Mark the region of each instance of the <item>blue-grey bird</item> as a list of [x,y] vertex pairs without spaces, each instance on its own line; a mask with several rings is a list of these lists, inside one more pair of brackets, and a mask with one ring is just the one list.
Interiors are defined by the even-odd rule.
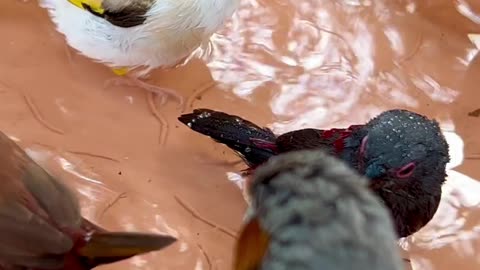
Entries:
[[234,256],[234,270],[279,270],[283,269],[296,270],[402,270],[403,265],[396,243],[397,236],[388,210],[379,199],[368,187],[368,180],[351,169],[340,160],[318,150],[305,150],[282,154],[272,158],[254,172],[253,181],[249,191],[252,201],[244,226],[238,240]]

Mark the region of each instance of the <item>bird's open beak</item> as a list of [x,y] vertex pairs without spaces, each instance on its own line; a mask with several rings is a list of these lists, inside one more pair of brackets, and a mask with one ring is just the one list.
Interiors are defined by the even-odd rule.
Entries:
[[176,241],[174,237],[162,235],[135,233],[117,233],[103,232],[101,233],[94,233],[84,246],[77,250],[77,254],[81,257],[81,261],[90,269],[102,264],[106,264],[115,262],[141,254],[162,249],[170,245]]
[[68,0],[69,2],[78,7],[82,9],[88,9],[93,12],[99,15],[103,14],[105,11],[102,4],[103,4],[103,0]]

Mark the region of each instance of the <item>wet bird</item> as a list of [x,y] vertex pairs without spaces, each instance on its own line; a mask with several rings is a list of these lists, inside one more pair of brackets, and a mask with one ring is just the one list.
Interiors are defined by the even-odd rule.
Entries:
[[321,149],[341,159],[371,180],[370,187],[380,197],[391,211],[399,237],[406,237],[416,232],[429,222],[437,210],[441,197],[442,186],[446,179],[446,164],[450,161],[448,145],[437,122],[419,114],[406,110],[397,109],[385,111],[363,125],[353,125],[347,128],[336,128],[328,130],[322,130],[310,128],[292,131],[278,136],[267,128],[262,128],[240,117],[208,109],[196,109],[192,113],[181,115],[178,120],[197,132],[206,135],[236,151],[252,170],[272,157],[285,152],[308,149]]
[[68,188],[50,175],[38,165],[18,146],[4,134],[0,132],[0,201],[0,269],[7,270],[12,269],[59,270],[87,270],[100,265],[110,263],[129,258],[136,255],[164,248],[175,242],[175,238],[170,236],[140,233],[114,232],[109,232],[93,224],[81,216],[78,201]]
[[368,180],[361,176],[338,159],[318,150],[303,150],[284,154],[274,157],[255,171],[249,193],[253,200],[246,217],[246,222],[240,234],[234,255],[234,270],[269,270],[276,269],[309,270],[319,269],[332,270],[400,270],[404,268],[396,244],[396,235],[389,212],[378,198],[367,187]]
[[166,68],[173,67],[187,59],[197,48],[209,49],[211,36],[222,27],[225,21],[231,17],[239,4],[239,0],[88,0],[40,0],[41,6],[47,9],[59,32],[64,35],[68,44],[82,54],[96,61],[111,67],[117,75],[133,74],[127,81],[117,77],[118,82],[124,81],[161,95],[164,99],[168,96],[175,97],[182,101],[182,97],[173,90],[150,85],[138,79],[145,76],[153,69],[159,67]]

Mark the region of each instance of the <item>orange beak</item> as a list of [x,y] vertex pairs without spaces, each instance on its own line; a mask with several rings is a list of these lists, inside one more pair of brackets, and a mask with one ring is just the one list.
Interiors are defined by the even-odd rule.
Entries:
[[267,232],[263,230],[257,218],[252,218],[244,227],[241,232],[239,238],[237,242],[234,259],[234,265],[233,270],[255,270],[260,269],[264,256],[269,246],[269,240],[270,238]]

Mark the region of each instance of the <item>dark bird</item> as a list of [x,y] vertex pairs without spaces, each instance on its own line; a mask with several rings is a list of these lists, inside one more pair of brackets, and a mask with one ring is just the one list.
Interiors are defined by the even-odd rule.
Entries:
[[416,232],[429,222],[437,210],[441,196],[441,189],[446,177],[446,165],[449,161],[448,145],[437,122],[419,114],[406,110],[395,109],[383,112],[364,125],[353,125],[347,128],[336,128],[328,130],[322,130],[310,128],[292,131],[278,136],[267,128],[263,128],[239,117],[208,109],[195,109],[193,113],[181,115],[178,120],[197,132],[206,135],[236,151],[248,165],[252,169],[267,161],[271,157],[284,152],[309,149],[321,149],[343,160],[349,165],[370,179],[370,188],[381,198],[392,213],[399,237],[406,237]]
[[396,243],[396,235],[389,212],[379,199],[367,187],[368,180],[347,166],[342,161],[319,150],[304,150],[279,155],[269,160],[254,172],[253,183],[248,190],[252,199],[245,224],[238,239],[234,256],[234,270],[267,270],[280,269],[303,270],[402,270],[403,266]]
[[129,258],[135,255],[161,249],[173,243],[177,240],[170,236],[139,233],[117,232],[109,232],[93,224],[81,216],[78,201],[69,189],[39,166],[17,145],[0,131],[0,204],[0,270],[88,270],[102,264],[110,263]]

